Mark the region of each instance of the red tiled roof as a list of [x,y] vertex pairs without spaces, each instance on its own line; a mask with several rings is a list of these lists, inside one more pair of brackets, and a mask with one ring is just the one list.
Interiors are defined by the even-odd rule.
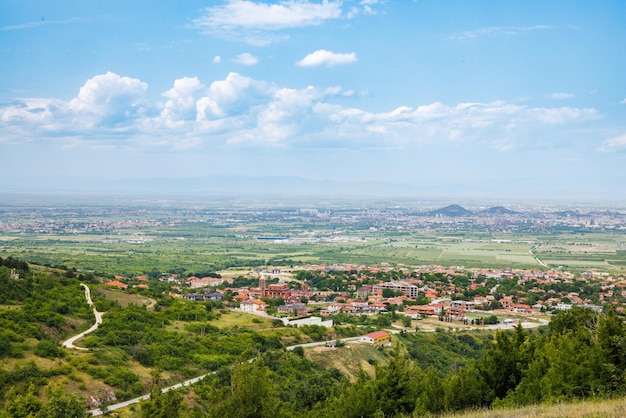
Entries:
[[376,331],[367,334],[364,336],[374,339],[382,338],[390,335],[386,332],[384,331]]

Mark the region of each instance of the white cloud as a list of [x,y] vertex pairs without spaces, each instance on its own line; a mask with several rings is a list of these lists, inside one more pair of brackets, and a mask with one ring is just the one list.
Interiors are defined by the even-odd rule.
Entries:
[[[232,72],[223,79],[212,81],[207,87],[196,77],[184,77],[174,81],[172,88],[162,93],[164,100],[150,103],[146,99],[147,83],[110,73],[93,77],[84,84],[76,98],[66,101],[55,99],[20,99],[0,106],[0,138],[4,141],[37,140],[48,141],[59,137],[73,144],[86,144],[90,146],[181,147],[205,147],[221,144],[241,147],[250,144],[292,147],[322,147],[332,142],[332,146],[355,147],[400,147],[415,143],[445,144],[480,143],[503,152],[537,144],[537,137],[550,138],[552,146],[569,146],[573,125],[595,120],[602,117],[596,109],[568,107],[535,107],[500,101],[485,103],[468,102],[449,105],[437,102],[415,106],[400,105],[388,111],[374,112],[356,106],[346,107],[335,103],[337,98],[352,96],[353,103],[358,103],[360,95],[337,86],[320,89],[313,86],[297,89],[257,80]],[[624,150],[626,137],[622,136],[604,142],[603,151]]]
[[306,67],[325,65],[329,67],[341,64],[353,63],[357,61],[356,53],[336,53],[325,50],[318,50],[307,55],[303,59],[296,63],[297,66]]
[[255,80],[251,78],[243,76],[237,73],[232,72],[223,80],[214,81],[210,86],[205,96],[198,101],[197,106],[197,114],[196,119],[199,121],[213,120],[221,117],[229,117],[235,115],[247,115],[253,107],[258,106],[267,101],[275,89],[274,87],[264,82]]
[[532,26],[508,26],[488,27],[465,31],[463,32],[458,32],[450,34],[444,37],[444,39],[456,41],[465,41],[478,38],[492,36],[516,36],[530,33],[538,31],[542,31],[554,29],[554,26],[544,25],[536,25]]
[[326,22],[341,19],[351,19],[360,14],[373,15],[377,13],[374,7],[382,3],[376,0],[363,0],[357,5],[347,6],[346,10],[341,9],[344,2],[337,0],[286,0],[275,2],[267,2],[244,0],[227,0],[225,4],[204,9],[204,14],[193,21],[194,27],[207,34],[232,40],[245,42],[252,45],[261,46],[287,38],[281,31],[290,29],[322,25]]
[[558,125],[577,120],[595,120],[601,118],[601,117],[595,109],[583,108],[562,107],[560,108],[534,108],[529,111],[539,120],[550,125]]
[[299,1],[293,0],[283,1],[276,4],[256,3],[252,1],[242,0],[230,0],[223,6],[216,6],[205,9],[206,15],[197,19],[195,23],[200,27],[211,29],[220,27],[233,28],[239,27],[248,28],[255,28],[269,30],[317,25],[328,19],[338,19],[341,15],[341,1],[325,1],[321,3],[314,3],[307,1]]
[[244,41],[248,43],[261,46],[282,38],[266,33],[291,28],[319,25],[328,20],[338,19],[342,16],[341,2],[324,0],[320,4],[305,0],[287,0],[276,3],[266,3],[243,0],[228,0],[224,5],[209,7],[204,10],[205,14],[194,20],[194,26],[207,34]]
[[548,95],[549,98],[557,100],[565,100],[570,99],[575,97],[575,95],[574,94],[566,93],[552,93]]
[[622,104],[626,104],[626,98],[625,98],[619,103]]
[[219,56],[215,56],[212,60],[212,63],[217,64],[221,63],[221,56],[217,55]]
[[183,78],[175,80],[173,88],[161,94],[169,99],[164,105],[160,114],[162,122],[171,127],[182,124],[186,121],[195,119],[196,115],[196,102],[195,93],[200,90],[203,86],[197,77],[183,77]]
[[258,58],[248,53],[242,53],[233,59],[233,62],[243,65],[250,66],[256,65],[259,62]]
[[122,77],[110,71],[105,74],[98,75],[91,78],[81,87],[77,97],[68,102],[69,110],[74,113],[74,117],[82,119],[81,123],[91,126],[102,123],[108,125],[125,123],[133,119],[141,109],[141,103],[147,90],[148,84],[139,80],[127,77]]
[[622,134],[622,135],[609,139],[604,142],[600,148],[600,151],[607,152],[615,152],[626,151],[626,134]]

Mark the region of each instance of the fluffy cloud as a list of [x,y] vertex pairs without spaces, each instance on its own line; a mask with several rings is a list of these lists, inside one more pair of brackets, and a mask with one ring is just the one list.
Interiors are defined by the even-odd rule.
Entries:
[[[357,107],[347,107],[337,104],[337,100],[355,93],[338,87],[319,89],[312,86],[297,89],[279,86],[231,72],[224,79],[212,81],[207,87],[197,77],[185,77],[175,80],[172,87],[161,94],[164,100],[149,104],[146,98],[146,82],[110,73],[96,76],[86,82],[75,98],[68,101],[53,99],[22,99],[0,106],[0,138],[4,141],[62,139],[73,144],[88,143],[92,146],[121,146],[200,147],[220,144],[242,146],[248,144],[293,147],[322,147],[327,145],[349,147],[400,147],[414,143],[446,144],[483,143],[497,150],[505,151],[536,144],[538,137],[551,139],[551,146],[567,145],[573,124],[581,124],[603,117],[594,109],[567,107],[535,107],[505,102],[444,104],[438,102],[412,107],[402,105],[385,112],[373,112]],[[626,137],[622,136],[605,142],[602,151],[615,151],[626,148]]]
[[77,97],[69,101],[69,110],[83,119],[82,123],[93,125],[101,123],[108,124],[121,124],[134,118],[140,110],[142,101],[147,90],[147,83],[128,77],[122,77],[110,71],[105,74],[97,75],[90,79],[81,87]]
[[246,115],[250,113],[252,108],[259,106],[268,101],[275,88],[267,83],[243,76],[237,73],[230,72],[224,80],[219,80],[212,83],[204,96],[198,100],[196,105],[197,113],[196,121],[202,121],[213,120],[217,118],[221,118]]
[[169,99],[164,105],[160,115],[161,121],[166,125],[170,127],[183,124],[187,120],[191,120],[195,119],[196,113],[196,94],[203,86],[197,77],[185,77],[180,79],[175,80],[173,88],[163,93],[163,96]]
[[341,64],[353,63],[357,61],[356,53],[336,53],[325,50],[318,50],[307,55],[303,59],[296,63],[296,65],[303,67],[319,66],[324,65],[329,67]]
[[239,55],[232,61],[234,62],[242,65],[251,66],[255,65],[259,62],[258,58],[248,53],[243,53]]

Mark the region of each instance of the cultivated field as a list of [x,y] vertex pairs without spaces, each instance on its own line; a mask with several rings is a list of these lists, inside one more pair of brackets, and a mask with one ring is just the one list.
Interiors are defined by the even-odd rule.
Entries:
[[[120,232],[114,235],[82,234],[74,236],[42,234],[3,235],[0,244],[0,256],[6,257],[10,255],[41,264],[58,265],[99,273],[130,275],[153,271],[172,272],[182,269],[189,272],[227,269],[236,274],[237,268],[261,265],[293,265],[342,263],[361,265],[372,265],[384,262],[412,265],[435,264],[491,268],[542,268],[530,252],[535,246],[534,255],[550,267],[597,268],[610,271],[626,269],[626,237],[621,234],[597,234],[534,236],[480,236],[470,233],[447,236],[411,233],[398,234],[370,233],[359,231],[347,233],[334,240],[286,241],[259,240],[254,236],[240,236],[221,229],[218,236],[216,228],[182,226],[158,230],[150,228],[132,234]],[[261,235],[278,234],[274,226],[255,225],[254,229]],[[312,234],[323,235],[320,231],[311,231]]]

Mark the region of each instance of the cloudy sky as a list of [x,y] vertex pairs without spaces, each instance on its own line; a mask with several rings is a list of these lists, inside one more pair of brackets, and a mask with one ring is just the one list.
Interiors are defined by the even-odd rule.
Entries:
[[533,189],[580,198],[599,196],[626,200],[626,9],[626,1],[529,0],[473,1],[397,0],[246,0],[186,1],[0,0],[0,186],[44,184],[81,178],[87,181],[238,176],[251,177],[284,176],[346,184],[374,181],[405,185],[416,191],[450,186],[487,193],[529,194]]

